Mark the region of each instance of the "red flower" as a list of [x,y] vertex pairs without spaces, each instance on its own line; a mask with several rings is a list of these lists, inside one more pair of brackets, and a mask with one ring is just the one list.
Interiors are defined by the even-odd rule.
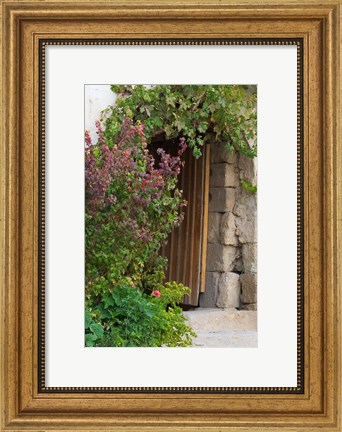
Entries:
[[160,291],[156,290],[152,291],[152,296],[160,298],[159,297],[161,296]]

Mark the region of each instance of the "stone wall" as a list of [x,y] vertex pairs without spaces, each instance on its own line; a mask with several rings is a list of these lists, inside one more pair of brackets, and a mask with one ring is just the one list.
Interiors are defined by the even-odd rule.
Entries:
[[256,185],[257,169],[257,161],[236,153],[228,154],[224,148],[224,143],[214,142],[211,147],[208,233],[206,287],[206,291],[200,295],[199,307],[239,308],[243,309],[256,310],[257,298],[257,195],[242,188],[240,179],[244,179]]

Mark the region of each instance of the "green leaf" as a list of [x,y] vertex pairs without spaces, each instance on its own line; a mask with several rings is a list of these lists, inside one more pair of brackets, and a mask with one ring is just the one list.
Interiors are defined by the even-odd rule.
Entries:
[[241,179],[240,181],[242,185],[243,188],[248,191],[252,193],[256,193],[257,191],[257,186],[252,184],[246,180],[245,179]]
[[85,329],[88,329],[90,325],[92,320],[91,317],[90,313],[91,312],[87,311],[85,313]]
[[85,345],[88,347],[92,347],[94,346],[96,339],[97,341],[97,336],[92,334],[86,334],[85,337]]
[[109,308],[109,307],[114,305],[114,303],[115,303],[112,295],[108,294],[109,295],[104,295],[103,298],[104,306],[105,308]]
[[175,119],[174,123],[178,131],[179,132],[183,130],[185,126],[185,122],[180,120],[176,118],[176,121]]
[[162,119],[160,117],[156,117],[154,120],[154,125],[157,127],[162,127],[163,123]]
[[112,317],[112,315],[109,311],[105,310],[102,310],[100,313],[100,317],[103,319],[107,319]]
[[175,107],[175,99],[174,97],[170,95],[171,96],[167,96],[166,99],[166,104],[171,106],[174,107]]
[[104,332],[104,331],[101,325],[95,323],[90,325],[90,329],[96,336],[96,337],[100,339],[103,336]]

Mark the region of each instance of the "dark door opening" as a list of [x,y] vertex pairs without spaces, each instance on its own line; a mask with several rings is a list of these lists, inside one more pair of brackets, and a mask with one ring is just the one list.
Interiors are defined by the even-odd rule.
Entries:
[[[184,305],[194,306],[198,306],[200,292],[205,292],[206,259],[208,224],[209,171],[210,146],[206,145],[203,149],[203,155],[198,160],[193,156],[192,149],[187,148],[183,155],[185,163],[184,167],[179,177],[179,189],[183,191],[183,197],[187,202],[184,212],[184,219],[180,226],[173,231],[170,235],[166,245],[162,247],[161,253],[168,259],[168,267],[166,273],[166,281],[175,281],[189,287],[191,291],[190,295],[185,295],[183,301]],[[175,146],[175,143],[162,142],[159,141],[152,144],[155,148],[162,147],[166,150],[169,144]]]

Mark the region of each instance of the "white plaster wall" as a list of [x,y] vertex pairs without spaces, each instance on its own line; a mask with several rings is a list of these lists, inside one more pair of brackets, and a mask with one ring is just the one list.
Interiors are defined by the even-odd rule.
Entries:
[[109,105],[113,104],[116,98],[116,94],[111,91],[110,85],[104,84],[100,84],[96,85],[84,85],[84,96],[85,118],[85,130],[89,130],[93,142],[96,142],[97,138],[95,123],[100,117],[100,112],[109,106]]

